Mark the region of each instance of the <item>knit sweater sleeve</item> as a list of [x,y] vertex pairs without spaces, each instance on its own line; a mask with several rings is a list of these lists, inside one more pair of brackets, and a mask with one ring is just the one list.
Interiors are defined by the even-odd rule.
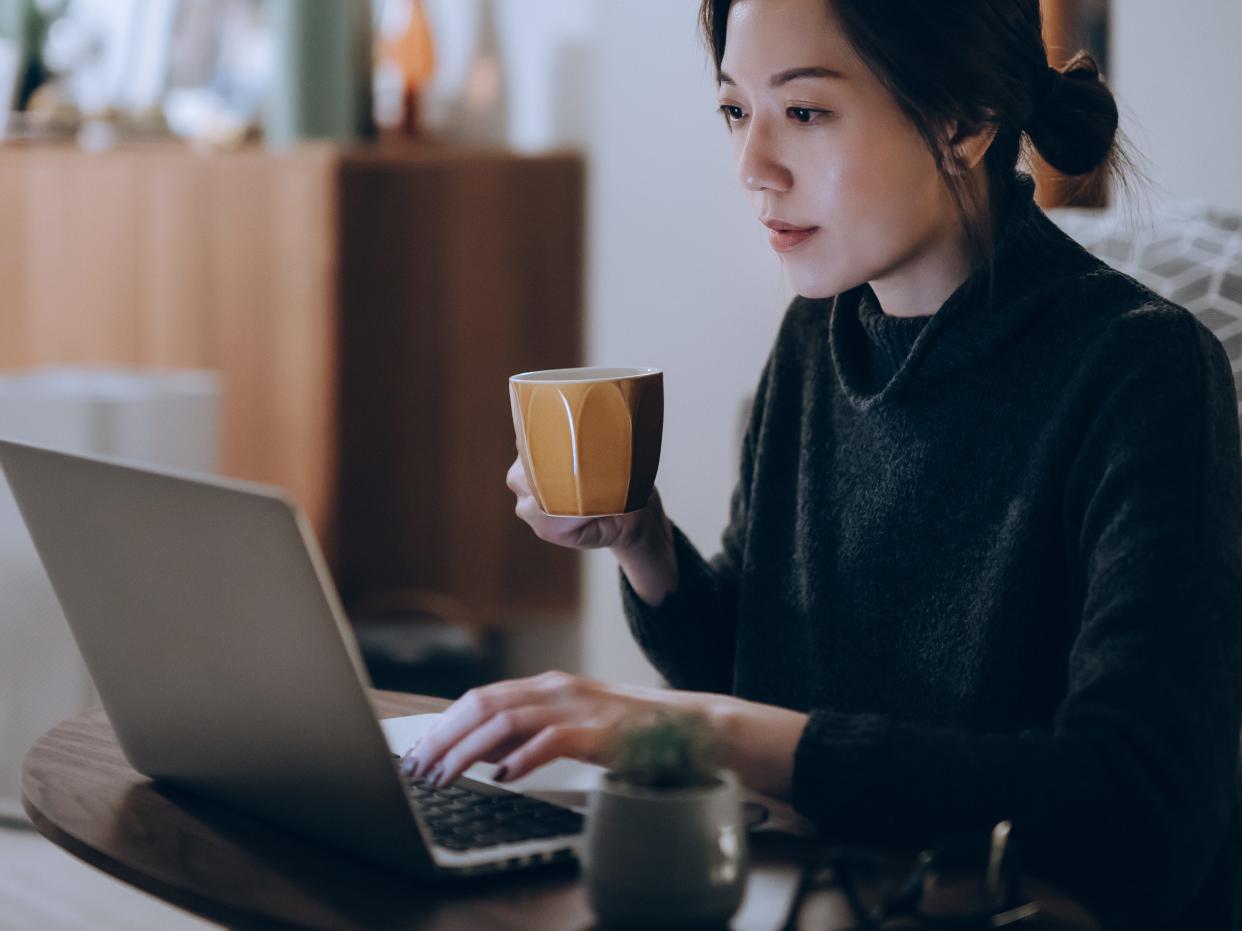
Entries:
[[1161,928],[1182,914],[1208,876],[1234,809],[1242,678],[1242,467],[1233,379],[1221,343],[1182,309],[1162,305],[1129,312],[1112,323],[1083,364],[1084,409],[1065,480],[1064,517],[1070,559],[1080,579],[1083,607],[1068,662],[1068,691],[1057,710],[1053,729],[994,735],[921,727],[879,715],[813,709],[795,752],[792,793],[794,807],[834,837],[922,845],[960,829],[1010,820],[1025,869],[1084,901],[1111,928]]
[[761,426],[773,356],[769,358],[761,376],[743,438],[739,475],[731,497],[728,522],[721,536],[722,550],[707,560],[675,523],[672,528],[678,571],[678,586],[657,606],[650,606],[636,594],[623,571],[619,572],[623,606],[627,621],[639,647],[672,688],[730,694],[734,680],[734,650],[737,620],[739,580],[742,571],[757,435]]

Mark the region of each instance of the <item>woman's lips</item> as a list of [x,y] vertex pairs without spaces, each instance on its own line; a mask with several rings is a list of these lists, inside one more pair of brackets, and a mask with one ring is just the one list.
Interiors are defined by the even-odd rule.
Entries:
[[819,226],[806,229],[796,230],[769,230],[769,237],[770,244],[777,252],[786,252],[796,248],[808,240],[820,230]]

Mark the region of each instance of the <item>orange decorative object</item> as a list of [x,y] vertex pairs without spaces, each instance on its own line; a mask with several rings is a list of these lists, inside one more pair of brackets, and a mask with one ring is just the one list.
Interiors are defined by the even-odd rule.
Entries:
[[384,27],[380,31],[378,58],[394,63],[401,73],[403,88],[403,110],[401,130],[405,135],[416,136],[420,134],[419,103],[421,90],[433,75],[436,63],[434,44],[422,0],[388,0],[389,5],[399,3],[404,9],[398,12],[405,14],[391,19],[385,14],[385,27],[394,20],[404,25],[390,32]]

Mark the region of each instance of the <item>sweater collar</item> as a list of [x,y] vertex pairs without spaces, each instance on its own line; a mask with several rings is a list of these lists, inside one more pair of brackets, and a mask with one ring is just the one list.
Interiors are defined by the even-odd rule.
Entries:
[[861,293],[858,308],[858,316],[866,345],[868,389],[870,393],[877,392],[884,387],[905,361],[921,331],[930,320],[932,316],[896,317],[884,314],[871,288],[867,287]]
[[982,358],[1014,336],[1032,315],[1047,307],[1062,283],[1099,266],[1100,262],[1056,226],[1034,202],[1035,182],[1027,173],[1016,172],[1010,195],[998,224],[990,294],[987,266],[978,266],[929,319],[886,384],[871,386],[868,379],[867,340],[859,319],[860,303],[870,295],[870,284],[864,283],[833,298],[828,319],[829,343],[838,380],[848,399],[862,411],[900,394],[908,384],[925,382],[955,371]]

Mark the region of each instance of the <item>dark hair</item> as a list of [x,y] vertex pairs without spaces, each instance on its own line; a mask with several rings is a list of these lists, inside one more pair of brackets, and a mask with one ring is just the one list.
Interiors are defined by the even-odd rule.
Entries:
[[[1061,69],[1051,70],[1043,38],[1039,0],[954,0],[950,3],[930,3],[925,0],[822,0],[836,15],[851,46],[893,96],[926,143],[959,209],[972,262],[990,264],[994,250],[993,224],[1010,193],[1025,138],[1055,171],[1078,178],[1071,190],[1106,189],[1110,181],[1126,182],[1136,168],[1118,124],[1118,108],[1093,56],[1080,50]],[[985,156],[987,183],[986,200],[967,183],[967,174],[952,172],[954,153],[947,131],[953,119],[968,132],[995,123],[997,132]],[[734,0],[701,0],[700,24],[718,71],[724,56],[728,14]]]

